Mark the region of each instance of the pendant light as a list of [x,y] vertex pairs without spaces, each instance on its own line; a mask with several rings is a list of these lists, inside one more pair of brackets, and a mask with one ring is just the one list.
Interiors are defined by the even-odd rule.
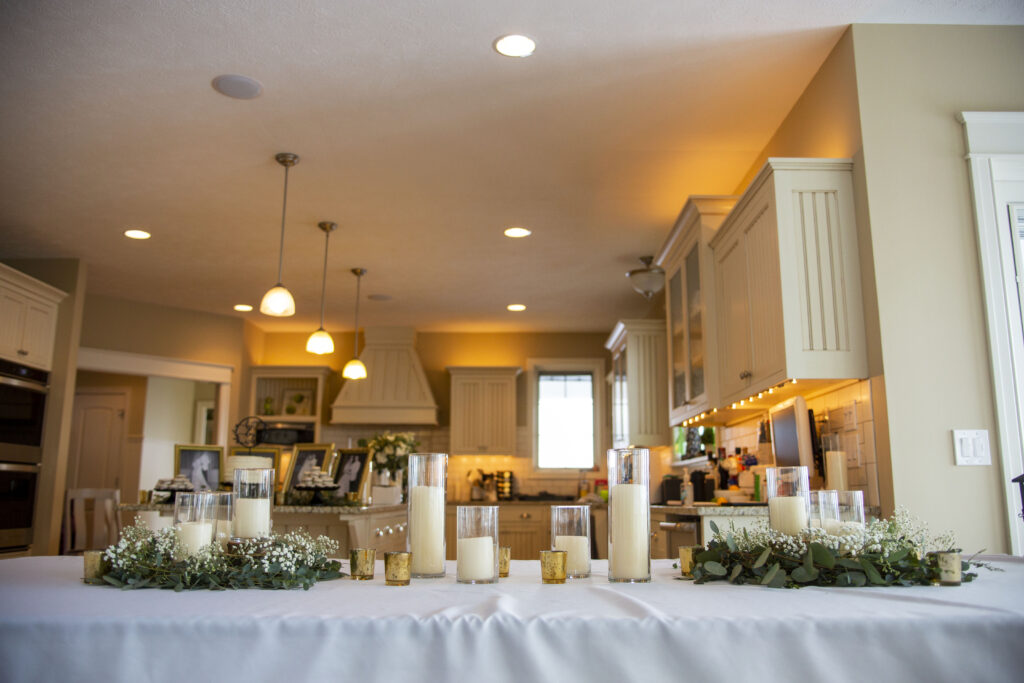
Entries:
[[330,234],[337,228],[337,224],[333,222],[320,222],[318,226],[325,234],[324,264],[323,269],[321,301],[320,328],[311,334],[307,341],[306,348],[307,352],[319,355],[334,353],[334,343],[332,337],[324,328],[327,261]]
[[279,317],[293,316],[295,312],[295,301],[288,289],[283,286],[282,281],[283,254],[288,181],[288,172],[291,167],[298,163],[299,157],[292,153],[280,153],[275,156],[275,160],[285,168],[284,193],[282,212],[278,275],[277,284],[265,293],[260,305],[260,312],[267,315]]
[[361,277],[367,273],[366,269],[362,268],[354,268],[350,270],[357,278],[357,286],[355,312],[354,337],[354,347],[353,358],[344,366],[342,376],[347,379],[362,379],[367,377],[367,371],[365,365],[358,359],[358,318]]

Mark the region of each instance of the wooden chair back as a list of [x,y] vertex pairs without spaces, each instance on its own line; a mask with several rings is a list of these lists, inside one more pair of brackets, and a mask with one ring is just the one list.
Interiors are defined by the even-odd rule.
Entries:
[[81,488],[67,490],[64,514],[61,550],[61,554],[78,554],[86,550],[103,549],[119,540],[121,528],[119,508],[121,492],[117,489]]

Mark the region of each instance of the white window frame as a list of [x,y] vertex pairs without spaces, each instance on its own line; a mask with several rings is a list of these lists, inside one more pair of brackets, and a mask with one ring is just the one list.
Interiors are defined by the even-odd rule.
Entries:
[[1022,325],[1020,304],[1007,294],[1016,284],[1013,237],[1007,208],[1008,202],[1020,199],[1005,195],[1004,187],[1011,183],[1024,182],[1024,112],[962,112],[959,118],[964,126],[984,293],[997,428],[995,438],[1000,454],[1011,550],[1014,555],[1024,554],[1024,533],[1020,522],[1021,504],[1019,488],[1009,480],[1024,473],[1024,388],[1024,341],[1020,332]]
[[[533,474],[539,477],[559,478],[577,478],[581,472],[592,471],[600,467],[601,457],[605,447],[606,431],[605,360],[601,358],[532,358],[527,360],[527,392],[529,421],[531,459]],[[569,468],[539,468],[538,462],[537,404],[538,398],[537,382],[541,372],[587,373],[591,375],[594,394],[594,443],[593,466],[585,469]]]

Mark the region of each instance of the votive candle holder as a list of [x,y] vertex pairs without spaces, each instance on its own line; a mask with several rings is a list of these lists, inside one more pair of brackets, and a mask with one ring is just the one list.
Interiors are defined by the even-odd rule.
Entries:
[[354,548],[350,550],[350,572],[352,580],[372,580],[374,577],[375,561],[375,549],[371,548]]
[[547,584],[564,584],[566,580],[567,551],[563,550],[542,550],[540,553],[540,560],[542,579],[542,583]]
[[394,551],[384,553],[385,577],[387,586],[406,586],[410,584],[411,574],[411,553],[404,551]]

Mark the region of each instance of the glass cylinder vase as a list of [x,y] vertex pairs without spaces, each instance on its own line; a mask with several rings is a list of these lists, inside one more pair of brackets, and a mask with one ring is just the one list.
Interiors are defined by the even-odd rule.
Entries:
[[271,508],[275,485],[275,470],[271,468],[247,468],[234,470],[234,488],[232,540],[243,540],[269,537],[271,533]]
[[590,507],[586,505],[577,505],[573,506],[551,506],[551,549],[567,551],[566,564],[566,573],[569,578],[585,578],[590,576],[591,552],[590,529]]
[[607,454],[609,483],[608,532],[609,581],[637,583],[651,581],[650,561],[649,450],[645,448],[610,449]]
[[498,506],[457,506],[457,582],[473,584],[498,582]]
[[186,557],[194,555],[203,547],[212,543],[214,539],[216,520],[216,494],[208,492],[198,493],[178,493],[175,500],[174,515],[174,525],[182,551]]
[[416,453],[409,456],[409,479],[407,549],[411,554],[411,576],[417,578],[439,578],[445,576],[445,495],[447,464],[447,453]]
[[766,468],[766,484],[769,512],[769,524],[771,529],[789,535],[796,536],[809,526],[810,508],[810,498],[809,473],[807,466]]
[[827,534],[836,534],[840,527],[839,500],[838,491],[832,490],[810,491],[810,526],[822,528]]

